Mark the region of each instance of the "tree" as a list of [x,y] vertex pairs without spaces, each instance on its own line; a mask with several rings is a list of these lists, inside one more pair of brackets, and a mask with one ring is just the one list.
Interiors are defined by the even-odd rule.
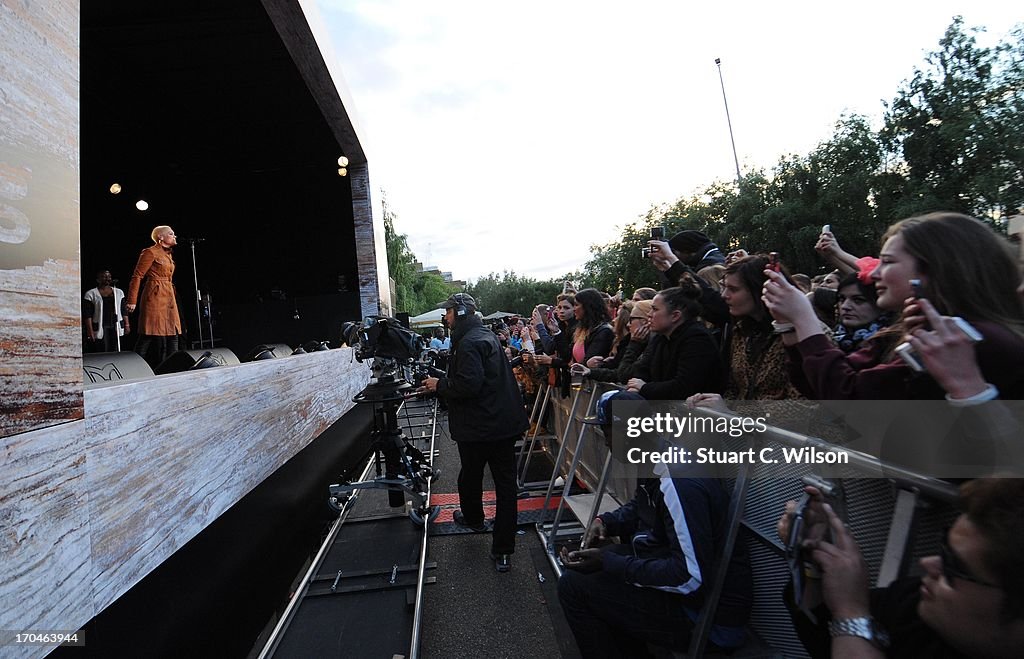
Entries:
[[978,46],[975,36],[980,29],[966,29],[960,16],[955,17],[939,44],[939,49],[927,55],[925,68],[914,70],[914,76],[903,84],[894,100],[887,107],[882,139],[904,174],[904,185],[895,192],[890,220],[932,210],[953,210],[989,219],[1015,213],[1024,202],[1024,129],[1020,116],[1024,104],[1024,51],[1021,28],[1015,30],[1016,46],[1004,42],[990,49]]
[[668,235],[688,228],[702,231],[723,250],[779,251],[791,271],[813,273],[826,268],[812,248],[823,225],[830,224],[844,248],[855,254],[876,254],[883,231],[893,222],[926,211],[953,209],[1001,224],[996,218],[1015,214],[1024,203],[1024,30],[1018,26],[1009,42],[981,49],[958,16],[948,28],[936,51],[926,57],[926,66],[903,83],[894,102],[886,106],[884,129],[874,132],[865,116],[840,116],[830,137],[806,155],[784,155],[771,170],[750,170],[738,181],[717,181],[693,195],[650,208],[646,214],[625,225],[617,241],[591,247],[592,257],[583,268],[587,284],[610,291],[655,284],[657,274],[639,254],[651,226],[664,226]]
[[525,315],[530,314],[534,306],[539,303],[553,304],[556,295],[562,291],[562,281],[549,280],[543,281],[518,275],[514,272],[506,271],[500,276],[493,272],[468,285],[466,290],[476,300],[480,313],[486,314],[503,311]]

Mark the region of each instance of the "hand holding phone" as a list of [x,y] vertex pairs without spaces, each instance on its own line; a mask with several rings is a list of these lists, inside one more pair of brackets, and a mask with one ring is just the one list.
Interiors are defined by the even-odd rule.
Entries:
[[586,573],[596,572],[603,569],[603,561],[600,549],[593,548],[574,551],[569,551],[567,547],[563,546],[559,554],[560,561],[564,567],[574,570]]
[[807,486],[799,499],[787,503],[786,511],[778,524],[778,531],[785,543],[786,559],[794,586],[795,603],[801,607],[804,592],[805,570],[811,559],[804,547],[805,541],[826,539],[828,535],[827,517],[824,513],[823,504],[824,500],[821,491],[812,486]]
[[775,272],[781,272],[781,263],[780,258],[778,252],[770,252],[768,259],[768,269],[769,269]]

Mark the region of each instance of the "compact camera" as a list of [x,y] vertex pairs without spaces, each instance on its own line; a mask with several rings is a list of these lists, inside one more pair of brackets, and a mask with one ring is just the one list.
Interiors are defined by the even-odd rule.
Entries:
[[[664,227],[652,227],[650,230],[649,240],[664,241],[665,231]],[[658,251],[656,247],[646,247],[641,249],[641,257],[644,259],[649,259],[652,253]]]

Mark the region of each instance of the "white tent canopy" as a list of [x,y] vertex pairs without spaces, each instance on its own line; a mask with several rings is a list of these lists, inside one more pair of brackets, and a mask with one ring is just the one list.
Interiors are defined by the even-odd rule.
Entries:
[[409,319],[410,327],[414,329],[441,326],[441,319],[444,317],[445,309],[434,309]]

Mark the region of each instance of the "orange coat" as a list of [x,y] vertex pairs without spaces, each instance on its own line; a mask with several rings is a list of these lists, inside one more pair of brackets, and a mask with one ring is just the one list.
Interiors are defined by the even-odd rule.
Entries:
[[[165,249],[158,244],[142,250],[130,282],[127,298],[127,304],[138,304],[140,314],[137,329],[140,334],[156,336],[169,336],[181,334],[181,326],[172,279],[175,268],[175,264],[170,250]],[[140,289],[144,280],[145,284],[140,297]]]

